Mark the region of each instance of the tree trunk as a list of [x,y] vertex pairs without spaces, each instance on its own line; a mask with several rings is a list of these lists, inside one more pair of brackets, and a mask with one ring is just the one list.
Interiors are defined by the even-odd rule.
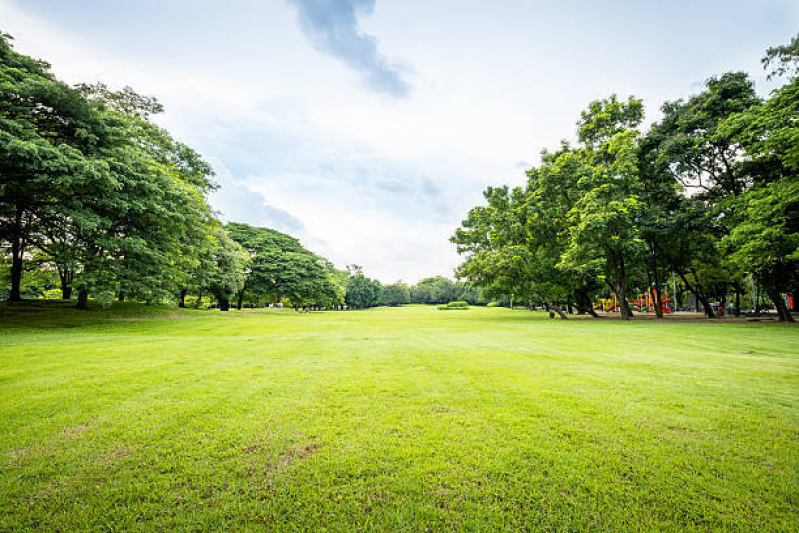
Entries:
[[736,285],[735,289],[735,293],[734,316],[739,318],[741,309],[740,304],[740,299],[741,293],[740,286]]
[[620,253],[612,255],[615,263],[616,279],[613,288],[619,299],[620,316],[621,320],[629,320],[634,316],[627,300],[627,284],[626,267],[623,256]]
[[187,294],[187,290],[185,287],[180,289],[179,300],[178,307],[181,308],[185,308],[185,298]]
[[11,235],[11,248],[12,262],[10,271],[11,279],[11,288],[8,299],[9,302],[19,302],[22,300],[21,293],[21,283],[23,268],[23,257],[25,245],[22,234],[22,217],[23,213],[21,208],[17,207],[15,214],[14,225],[13,231]]
[[562,309],[556,304],[551,303],[545,294],[537,287],[535,287],[535,291],[538,293],[541,298],[547,305],[550,311],[550,315],[553,319],[552,311],[555,311],[559,315],[561,319],[565,320],[569,319]]
[[774,304],[781,322],[795,322],[790,312],[787,307],[783,298],[778,290],[768,289],[768,295]]
[[679,269],[677,272],[686,287],[689,291],[693,292],[697,300],[702,304],[704,311],[708,318],[715,318],[715,315],[709,302],[707,298],[698,287],[693,286],[687,279],[683,272]]
[[71,280],[72,282],[72,272],[68,269],[64,268],[64,269],[59,268],[59,275],[62,295],[62,299],[66,300],[71,299],[72,291]]
[[242,309],[243,303],[244,294],[245,290],[242,288],[238,295],[237,305],[237,309],[240,310]]
[[125,300],[126,295],[125,295],[124,291],[120,291],[118,295],[118,301],[120,302],[124,302]]
[[221,311],[229,311],[230,307],[229,301],[226,297],[219,295],[221,296],[217,296],[218,304],[219,302],[219,307]]
[[198,291],[198,295],[197,300],[195,304],[195,309],[199,309],[201,305],[203,294],[203,290],[201,286]]
[[799,289],[797,289],[793,291],[792,296],[792,311],[795,312],[799,313]]
[[576,301],[577,314],[582,315],[586,314],[587,308],[584,300],[580,290],[576,289],[574,292],[575,301]]
[[86,309],[88,306],[88,294],[85,288],[78,291],[78,297],[76,307],[79,309]]
[[22,300],[21,293],[21,282],[23,266],[23,246],[19,239],[15,239],[12,243],[12,261],[10,273],[11,275],[11,288],[8,301],[13,302],[19,302]]

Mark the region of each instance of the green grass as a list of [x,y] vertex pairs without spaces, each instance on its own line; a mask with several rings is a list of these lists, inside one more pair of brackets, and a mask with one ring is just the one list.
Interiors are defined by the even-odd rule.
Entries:
[[126,305],[105,311],[29,305],[0,307],[0,530],[98,530],[465,531],[796,531],[799,526],[799,328],[772,324],[618,322],[609,320],[554,321],[540,313],[480,308],[445,314],[430,306],[319,313],[190,312]]

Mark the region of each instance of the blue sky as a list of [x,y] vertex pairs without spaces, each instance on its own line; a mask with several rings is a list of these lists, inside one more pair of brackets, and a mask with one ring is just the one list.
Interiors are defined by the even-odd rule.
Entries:
[[103,81],[116,88],[131,84],[138,92],[158,96],[168,109],[158,120],[178,137],[199,150],[214,165],[222,188],[210,199],[225,219],[271,226],[298,236],[306,245],[342,266],[354,262],[385,283],[401,279],[412,283],[427,275],[450,274],[459,260],[448,238],[487,185],[524,183],[524,169],[537,162],[539,151],[572,136],[579,113],[590,100],[614,93],[643,97],[649,120],[656,120],[661,102],[697,93],[706,78],[731,70],[749,71],[763,95],[770,90],[758,61],[768,46],[785,43],[799,28],[799,2],[778,0],[569,1],[371,0],[103,0],[0,0],[0,30],[14,35],[18,51],[47,60],[57,75],[70,83]]

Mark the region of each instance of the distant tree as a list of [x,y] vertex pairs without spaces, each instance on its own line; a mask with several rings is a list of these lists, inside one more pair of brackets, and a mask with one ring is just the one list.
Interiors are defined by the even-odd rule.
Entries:
[[379,281],[367,278],[363,273],[361,267],[354,265],[349,266],[350,273],[346,286],[346,302],[348,306],[358,309],[362,309],[372,307],[379,303],[381,291],[381,285]]
[[397,283],[385,285],[381,288],[380,299],[380,304],[394,307],[410,303],[410,292],[407,285],[401,282],[397,282]]

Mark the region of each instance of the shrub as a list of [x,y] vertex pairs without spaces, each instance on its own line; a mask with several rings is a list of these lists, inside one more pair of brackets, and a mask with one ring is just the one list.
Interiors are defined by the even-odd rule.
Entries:
[[495,302],[489,302],[487,305],[487,307],[492,308],[497,307],[501,307],[501,303],[499,302],[493,301]]
[[445,305],[440,305],[436,307],[440,310],[468,310],[469,306],[467,302],[459,301],[454,301],[456,302],[451,302]]

